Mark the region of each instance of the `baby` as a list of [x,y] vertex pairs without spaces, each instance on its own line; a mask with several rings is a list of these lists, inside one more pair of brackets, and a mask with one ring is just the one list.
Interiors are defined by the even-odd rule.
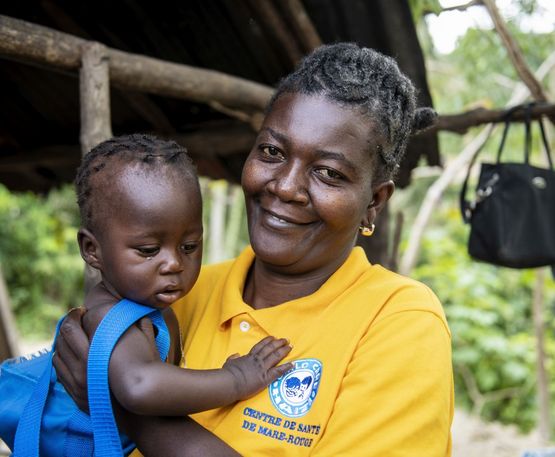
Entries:
[[111,139],[98,145],[85,156],[77,174],[76,187],[82,223],[78,238],[81,254],[86,263],[101,272],[101,281],[86,296],[83,324],[90,339],[108,311],[123,298],[161,310],[171,336],[171,345],[167,363],[138,350],[137,341],[147,336],[136,326],[130,327],[115,346],[109,365],[109,381],[111,392],[119,404],[131,412],[153,416],[184,415],[227,405],[255,394],[293,367],[288,363],[277,365],[291,350],[287,340],[268,337],[257,343],[246,356],[231,355],[219,370],[195,370],[179,368],[181,349],[178,324],[170,305],[189,291],[195,283],[201,267],[203,230],[201,194],[194,166],[183,148],[173,141],[164,141],[147,135],[135,134]]

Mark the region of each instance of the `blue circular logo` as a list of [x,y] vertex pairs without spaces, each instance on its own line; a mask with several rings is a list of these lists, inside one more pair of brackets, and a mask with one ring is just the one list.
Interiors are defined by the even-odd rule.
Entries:
[[304,416],[310,409],[314,401],[318,391],[322,370],[322,363],[316,359],[309,358],[292,361],[295,365],[293,369],[272,383],[269,387],[269,392],[272,403],[277,410],[285,416],[294,418]]

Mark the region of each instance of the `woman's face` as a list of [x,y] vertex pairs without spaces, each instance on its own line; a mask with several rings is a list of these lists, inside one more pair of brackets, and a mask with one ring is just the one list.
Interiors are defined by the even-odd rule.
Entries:
[[368,119],[354,110],[340,105],[324,97],[287,93],[280,96],[267,116],[244,166],[242,184],[246,200],[250,240],[258,261],[291,273],[299,274],[322,271],[331,274],[346,259],[354,244],[359,226],[371,224],[377,212],[389,197],[393,189],[391,182],[373,188],[371,180],[373,168],[373,156],[381,139]]

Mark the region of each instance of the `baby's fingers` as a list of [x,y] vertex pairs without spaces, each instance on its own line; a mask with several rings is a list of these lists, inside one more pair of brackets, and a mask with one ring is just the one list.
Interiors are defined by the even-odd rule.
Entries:
[[288,372],[294,368],[294,364],[290,362],[280,365],[276,366],[269,369],[267,373],[268,375],[268,382],[270,383],[274,381]]
[[269,368],[275,365],[280,362],[283,358],[289,354],[292,348],[289,343],[286,339],[280,339],[272,342],[264,347],[261,351],[259,355],[265,366]]
[[270,344],[271,344],[277,340],[272,336],[267,336],[260,341],[255,345],[253,346],[249,352],[252,355],[254,355],[262,357],[261,352]]

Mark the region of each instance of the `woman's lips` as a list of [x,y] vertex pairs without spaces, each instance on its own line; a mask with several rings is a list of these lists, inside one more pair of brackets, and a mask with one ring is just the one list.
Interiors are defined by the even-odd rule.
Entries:
[[307,222],[295,217],[289,215],[285,215],[275,212],[268,210],[262,209],[262,212],[264,221],[268,226],[278,228],[288,228],[304,226],[310,225],[313,222]]

